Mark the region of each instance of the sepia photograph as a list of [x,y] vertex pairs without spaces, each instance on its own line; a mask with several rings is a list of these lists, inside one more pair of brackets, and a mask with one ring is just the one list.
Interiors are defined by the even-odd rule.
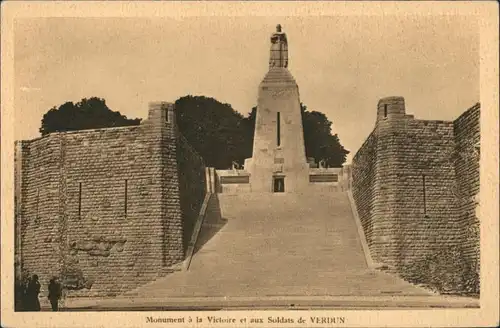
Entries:
[[2,3],[2,299],[2,327],[48,326],[55,327],[119,326],[206,327],[463,326],[498,323],[498,33],[498,10],[484,2],[439,7],[429,1],[424,10],[413,3],[331,3],[271,2],[183,3],[25,2]]

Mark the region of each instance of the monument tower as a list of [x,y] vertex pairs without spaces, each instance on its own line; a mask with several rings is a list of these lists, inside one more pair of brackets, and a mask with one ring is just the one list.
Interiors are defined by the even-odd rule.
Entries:
[[258,91],[258,99],[252,157],[245,161],[245,168],[250,174],[250,187],[252,192],[292,192],[304,190],[309,184],[309,168],[306,158],[304,143],[302,120],[298,87],[288,68],[288,44],[286,35],[278,24],[276,32],[271,35],[269,70],[260,84]]

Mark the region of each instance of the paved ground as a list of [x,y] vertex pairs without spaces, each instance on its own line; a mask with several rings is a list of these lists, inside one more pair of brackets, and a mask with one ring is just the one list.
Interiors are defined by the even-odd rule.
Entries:
[[[443,308],[476,308],[480,306],[477,299],[461,297],[441,296],[349,296],[323,297],[303,297],[200,297],[160,298],[127,298],[92,300],[81,299],[67,300],[65,306],[60,311],[86,311],[197,311],[240,310],[258,310],[262,309],[285,310],[337,309],[372,309],[377,308],[386,309],[405,309],[409,308],[416,309]],[[45,311],[50,311],[48,305],[41,307]]]
[[[258,297],[281,296],[342,296],[411,295],[431,295],[431,293],[386,273],[370,270],[367,266],[346,193],[310,195],[280,194],[245,196],[235,196],[219,195],[219,204],[211,203],[211,213],[202,230],[199,249],[195,254],[188,272],[177,272],[142,287],[127,295],[139,297]],[[220,215],[215,211],[221,208]]]
[[233,196],[219,195],[209,206],[210,212],[202,229],[197,249],[188,271],[176,272],[141,287],[117,298],[97,300],[66,300],[66,307],[81,310],[206,310],[271,308],[278,309],[345,308],[385,308],[478,307],[478,299],[439,296],[396,277],[367,267],[356,227],[346,193],[317,195],[289,195],[285,194]]

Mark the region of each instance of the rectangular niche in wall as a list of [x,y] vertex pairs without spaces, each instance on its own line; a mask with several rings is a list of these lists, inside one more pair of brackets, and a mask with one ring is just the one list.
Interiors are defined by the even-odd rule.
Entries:
[[277,193],[284,192],[285,190],[285,181],[284,177],[274,177],[273,180],[273,192]]

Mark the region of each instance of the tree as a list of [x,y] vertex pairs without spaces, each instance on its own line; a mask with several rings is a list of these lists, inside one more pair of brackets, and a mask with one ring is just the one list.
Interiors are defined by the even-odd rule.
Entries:
[[[231,167],[233,161],[243,164],[245,159],[251,157],[257,108],[253,107],[246,117],[235,111],[230,104],[220,102],[213,98],[189,95],[180,98],[175,102],[176,114],[176,119],[179,130],[204,160],[206,166],[222,169],[227,169]],[[128,119],[123,115],[108,108],[104,99],[94,97],[87,99],[83,99],[77,103],[67,102],[58,107],[51,108],[43,117],[40,132],[44,135],[51,132],[113,127],[135,125],[140,124],[141,119]],[[312,111],[308,111],[306,106],[301,103],[305,148],[307,157],[312,157],[318,162],[324,158],[329,167],[339,167],[344,163],[349,152],[340,144],[338,136],[331,133],[331,123],[323,113]]]
[[341,145],[337,134],[332,134],[331,128],[332,122],[328,120],[325,114],[315,111],[308,111],[305,105],[301,104],[301,109],[303,124],[304,140],[307,157],[313,157],[317,163],[323,159],[329,167],[341,167],[346,160],[346,155],[350,153]]
[[189,95],[178,99],[175,103],[177,123],[179,130],[205,161],[205,165],[221,169],[227,169],[231,167],[232,161],[236,161],[242,164],[248,153],[246,149],[248,142],[244,126],[242,125],[243,117],[240,113],[236,112],[229,104],[222,103],[212,98],[201,96],[191,96]]
[[242,131],[244,135],[244,142],[243,149],[245,158],[252,158],[253,144],[255,127],[257,107],[253,107],[246,117],[243,118],[241,126],[242,126]]
[[53,132],[73,131],[76,130],[104,128],[137,125],[141,123],[141,119],[129,119],[117,111],[113,111],[107,107],[105,100],[96,97],[92,97],[88,99],[84,98],[79,103],[67,102],[57,107],[53,107],[43,116],[41,125],[40,132],[43,135]]

